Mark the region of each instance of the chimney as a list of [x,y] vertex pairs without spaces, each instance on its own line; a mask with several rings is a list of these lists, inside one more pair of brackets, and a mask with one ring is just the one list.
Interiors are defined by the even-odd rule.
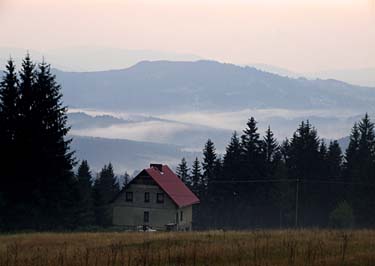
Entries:
[[160,164],[150,164],[150,168],[156,168],[160,171],[158,172],[162,172],[162,166],[164,165]]

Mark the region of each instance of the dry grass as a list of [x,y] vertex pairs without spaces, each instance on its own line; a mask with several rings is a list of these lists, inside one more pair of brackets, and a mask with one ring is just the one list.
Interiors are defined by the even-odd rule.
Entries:
[[132,265],[154,266],[163,265],[204,265],[208,266],[215,265],[238,265],[268,266],[287,265],[305,266],[322,265],[329,266],[342,265],[375,266],[375,231],[366,230],[356,231],[325,231],[321,230],[281,231],[269,231],[223,232],[218,231],[183,233],[41,233],[8,235],[0,236],[0,266],[28,266],[56,265],[74,266],[95,265],[99,266]]

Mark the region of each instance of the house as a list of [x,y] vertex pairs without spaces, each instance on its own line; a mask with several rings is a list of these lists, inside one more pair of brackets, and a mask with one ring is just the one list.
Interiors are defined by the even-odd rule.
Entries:
[[199,199],[180,179],[167,165],[155,164],[151,164],[149,168],[143,170],[122,190],[112,204],[113,216],[113,225],[127,228],[134,229],[140,226],[146,226],[158,230],[192,230],[192,209],[193,205],[199,203]]

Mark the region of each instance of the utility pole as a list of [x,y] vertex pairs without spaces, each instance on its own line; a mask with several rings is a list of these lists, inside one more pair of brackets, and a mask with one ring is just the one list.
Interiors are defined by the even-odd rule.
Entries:
[[298,216],[299,204],[299,178],[297,178],[296,181],[296,187],[295,204],[295,228],[299,227],[298,226],[298,218],[299,214]]

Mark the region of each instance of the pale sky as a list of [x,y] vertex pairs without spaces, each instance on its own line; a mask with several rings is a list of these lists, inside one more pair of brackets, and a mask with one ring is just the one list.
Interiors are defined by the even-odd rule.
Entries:
[[332,69],[375,67],[375,0],[147,0],[5,0],[0,0],[0,46],[16,47],[46,51],[51,49],[76,46],[94,46],[133,49],[146,49],[193,54],[206,58],[239,64],[261,63],[279,66],[300,72],[309,72]]

